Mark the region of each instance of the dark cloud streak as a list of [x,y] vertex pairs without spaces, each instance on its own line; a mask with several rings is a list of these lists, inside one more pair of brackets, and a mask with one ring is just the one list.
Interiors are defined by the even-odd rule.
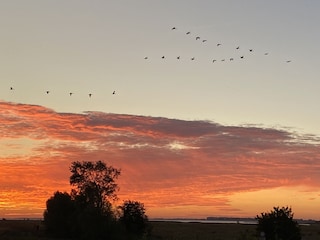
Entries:
[[[20,179],[31,176],[19,171],[19,176],[14,174],[15,167],[8,161],[22,162],[26,169],[43,171],[43,174],[34,175],[35,179],[31,181],[41,181],[44,188],[52,189],[53,182],[59,181],[63,185],[68,185],[68,166],[71,161],[82,160],[103,160],[122,169],[123,176],[119,179],[121,186],[121,196],[136,196],[151,206],[183,205],[205,205],[208,200],[205,196],[224,194],[224,199],[228,203],[228,195],[238,192],[252,191],[282,186],[305,184],[320,187],[320,141],[318,136],[297,133],[288,130],[250,126],[225,126],[209,121],[187,121],[174,119],[95,112],[87,112],[80,114],[59,113],[41,106],[0,102],[0,135],[4,138],[13,139],[28,138],[33,141],[32,153],[26,156],[0,157],[4,176],[12,178],[11,185],[5,177],[0,177],[0,182],[6,182],[9,187],[17,190],[27,188]],[[219,201],[215,202],[224,208],[229,206]],[[52,169],[59,169],[53,177]],[[43,194],[44,201],[48,196]],[[173,196],[175,200],[167,200]]]

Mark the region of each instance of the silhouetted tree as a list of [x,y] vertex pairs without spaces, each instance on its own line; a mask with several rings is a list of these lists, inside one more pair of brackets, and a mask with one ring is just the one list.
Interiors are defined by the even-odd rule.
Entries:
[[72,174],[70,178],[70,185],[77,187],[73,190],[72,195],[79,200],[83,201],[86,205],[90,205],[98,209],[103,213],[110,210],[110,200],[113,200],[117,198],[116,193],[118,186],[115,181],[120,174],[120,170],[112,167],[113,166],[107,166],[104,162],[100,161],[94,162],[84,161],[82,162],[73,162],[71,165],[70,170]]
[[77,217],[76,222],[78,237],[82,239],[98,239],[107,238],[113,231],[116,219],[112,210],[111,200],[115,200],[117,198],[116,191],[118,190],[118,186],[115,181],[120,174],[120,170],[107,165],[101,161],[94,162],[84,161],[82,162],[73,162],[71,165],[70,170],[72,174],[70,177],[70,184],[76,188],[72,190],[71,195],[75,201],[76,207],[76,215]]
[[112,209],[111,201],[117,198],[116,193],[118,186],[115,181],[120,174],[120,170],[107,165],[101,161],[93,162],[85,161],[83,162],[72,162],[70,169],[71,173],[70,180],[70,184],[75,187],[71,192],[71,194],[58,192],[54,193],[54,196],[47,200],[47,208],[44,213],[44,219],[47,231],[51,236],[60,237],[65,237],[77,239],[114,239],[117,234],[115,229],[120,229],[120,225],[117,221],[113,210]]
[[143,204],[137,201],[133,201],[127,200],[128,201],[124,201],[123,205],[119,207],[120,211],[121,211],[120,216],[120,221],[125,227],[127,232],[133,234],[135,234],[139,236],[143,235],[146,231],[148,226],[148,218],[145,213],[145,208]]
[[47,232],[51,235],[57,237],[70,237],[72,234],[72,232],[74,221],[75,205],[71,198],[69,194],[65,192],[64,193],[57,191],[51,198],[47,200],[46,205],[46,209],[44,213],[44,221],[46,228]]
[[258,220],[258,224],[257,228],[258,232],[264,232],[265,234],[266,240],[301,240],[301,234],[299,226],[297,222],[293,220],[293,215],[292,209],[288,207],[284,207],[280,208],[275,206],[270,212],[266,213],[261,213],[261,216],[257,215],[256,218]]

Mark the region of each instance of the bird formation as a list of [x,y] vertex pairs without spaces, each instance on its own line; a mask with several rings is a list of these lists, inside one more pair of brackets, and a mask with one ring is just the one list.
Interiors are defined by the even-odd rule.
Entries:
[[[10,91],[14,91],[16,89],[14,87],[10,87],[9,89]],[[45,92],[47,95],[51,93],[51,91],[47,90]],[[74,93],[73,92],[69,92],[68,95],[71,97]],[[91,93],[89,93],[88,96],[90,98],[94,95]],[[116,93],[115,89],[112,93],[112,95],[115,95]]]
[[[229,62],[238,59],[242,60],[245,59],[245,53],[244,55],[240,54],[240,50],[244,50],[239,46],[235,46],[234,50],[238,50],[239,51],[235,53],[235,55],[238,54],[238,57],[233,56],[233,57],[218,59],[213,58],[210,62],[214,63],[218,61],[225,62],[227,58]],[[203,39],[199,36],[195,36],[194,39],[199,42],[203,43],[207,43],[208,41],[207,39]],[[249,49],[243,51],[248,53],[251,54],[255,51],[254,50],[253,48],[249,48]],[[192,32],[191,31],[186,31],[184,35],[193,36]],[[220,42],[214,44],[217,47],[221,47],[224,45]],[[196,60],[196,58],[197,57],[193,56],[188,58],[192,61]],[[172,27],[171,30],[174,31],[178,31],[178,28],[176,27]],[[268,56],[269,54],[269,52],[264,52],[263,54],[264,56]],[[180,54],[179,56],[176,56],[177,61],[178,60],[182,59],[181,58]],[[293,61],[291,60],[286,60],[285,63],[290,63]],[[146,60],[150,59],[149,58],[147,55],[143,58]],[[161,59],[166,59],[166,56],[162,55],[164,56],[161,56]]]

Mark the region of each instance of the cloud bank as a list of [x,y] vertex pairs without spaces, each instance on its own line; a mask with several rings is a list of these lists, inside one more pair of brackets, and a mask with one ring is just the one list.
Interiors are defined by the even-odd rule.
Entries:
[[[230,199],[234,194],[251,192],[282,187],[308,186],[309,189],[320,189],[320,137],[315,135],[301,134],[288,130],[250,126],[225,126],[211,121],[189,121],[165,118],[96,112],[86,112],[81,114],[67,113],[59,113],[41,106],[0,102],[0,216],[41,216],[47,199],[57,190],[69,191],[69,166],[72,161],[91,160],[89,161],[103,160],[108,164],[121,169],[122,174],[118,182],[120,186],[119,198],[123,200],[129,199],[138,200],[144,203],[152,217],[183,216],[204,216],[227,213],[235,215],[250,211],[233,207]],[[309,199],[319,199],[319,192],[312,190],[316,196]]]

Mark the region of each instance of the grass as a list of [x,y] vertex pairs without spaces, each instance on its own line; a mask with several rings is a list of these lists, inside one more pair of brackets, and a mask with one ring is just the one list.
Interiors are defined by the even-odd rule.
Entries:
[[44,227],[41,221],[39,220],[1,220],[0,223],[0,239],[3,240],[20,240],[47,239],[45,238],[44,237]]
[[[256,225],[234,224],[201,223],[188,223],[152,221],[150,222],[152,230],[149,240],[257,240],[256,231]],[[46,237],[43,224],[40,220],[0,220],[0,239],[3,240],[53,240]],[[301,226],[302,238],[304,240],[320,240],[320,223],[317,224],[313,224],[309,226]]]
[[[256,225],[248,224],[235,224],[201,223],[190,223],[168,222],[152,222],[152,240],[251,240],[255,240],[259,239],[257,235],[256,229]],[[302,240],[320,240],[320,223],[316,224],[313,224],[309,226],[301,226]]]
[[153,222],[152,236],[156,239],[171,240],[221,240],[242,239],[241,236],[245,236],[248,238],[242,238],[243,239],[256,239],[255,235],[256,231],[255,232],[256,226],[254,225],[232,224],[223,224],[201,223],[190,223],[168,222]]

